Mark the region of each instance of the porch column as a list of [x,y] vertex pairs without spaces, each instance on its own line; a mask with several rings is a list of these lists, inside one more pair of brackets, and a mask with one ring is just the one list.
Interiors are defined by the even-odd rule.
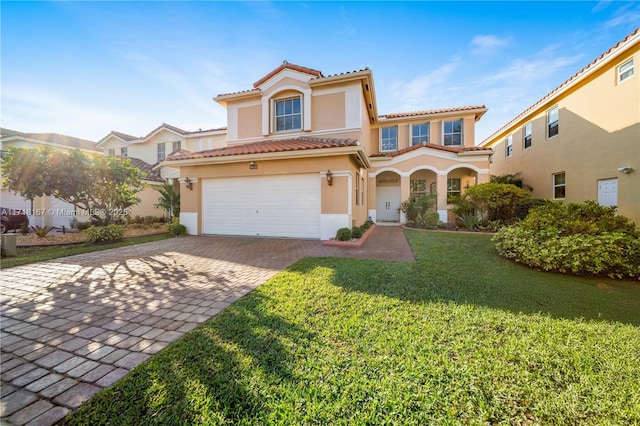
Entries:
[[[410,176],[401,176],[401,189],[400,187],[401,198],[400,196],[401,203],[409,199],[410,195]],[[401,210],[400,215],[400,223],[406,223],[406,216]]]
[[368,175],[367,196],[367,201],[368,215],[375,224],[376,221],[376,197],[377,193],[376,176]]
[[442,174],[438,173],[436,183],[437,181],[437,211],[439,215],[439,220],[446,224],[448,219],[447,210],[447,174]]

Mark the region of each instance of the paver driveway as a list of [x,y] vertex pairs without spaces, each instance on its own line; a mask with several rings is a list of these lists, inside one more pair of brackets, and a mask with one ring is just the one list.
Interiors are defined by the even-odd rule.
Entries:
[[399,228],[377,227],[361,249],[325,247],[319,241],[222,237],[186,237],[74,256],[3,270],[0,279],[1,318],[0,323],[1,375],[0,414],[2,421],[17,424],[51,425],[57,422],[103,387],[111,385],[138,364],[211,317],[297,260],[306,256],[336,256],[404,260],[413,260],[412,252]]

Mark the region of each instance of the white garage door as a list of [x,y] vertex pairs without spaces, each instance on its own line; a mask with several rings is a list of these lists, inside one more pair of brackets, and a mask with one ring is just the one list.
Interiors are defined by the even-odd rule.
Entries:
[[283,237],[320,239],[320,219],[321,203],[319,174],[302,174],[300,175],[290,175],[205,179],[202,184],[202,202],[203,234]]

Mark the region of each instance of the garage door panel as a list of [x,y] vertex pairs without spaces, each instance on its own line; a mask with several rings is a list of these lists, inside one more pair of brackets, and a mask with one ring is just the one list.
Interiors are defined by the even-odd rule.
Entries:
[[320,238],[320,178],[318,174],[302,174],[300,175],[291,175],[231,178],[205,179],[202,185],[203,233],[208,234],[313,238]]

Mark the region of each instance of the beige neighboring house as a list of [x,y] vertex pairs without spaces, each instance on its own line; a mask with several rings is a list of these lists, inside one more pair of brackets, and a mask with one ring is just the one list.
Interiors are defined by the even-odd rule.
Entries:
[[[414,193],[437,193],[437,210],[442,220],[447,221],[449,208],[446,197],[463,193],[467,187],[489,181],[489,160],[492,149],[474,147],[475,124],[487,110],[483,105],[383,115],[379,116],[372,71],[367,69],[326,76],[320,71],[286,62],[256,81],[251,89],[242,92],[218,95],[215,100],[227,109],[227,129],[218,129],[220,138],[205,149],[201,144],[189,143],[188,134],[160,127],[156,134],[171,133],[171,137],[185,141],[183,145],[172,147],[173,154],[160,163],[163,175],[179,177],[181,196],[181,220],[191,234],[211,234],[329,239],[335,236],[337,229],[362,224],[369,218],[378,223],[401,223],[406,220],[399,211],[400,203]],[[120,137],[121,147],[132,143]]]
[[479,145],[495,150],[490,171],[494,175],[521,173],[524,183],[531,186],[535,197],[577,202],[596,200],[602,205],[618,207],[618,212],[640,225],[640,76],[637,69],[640,64],[640,27],[505,125]]
[[[73,221],[89,221],[90,217],[78,210],[71,204],[51,196],[39,197],[31,201],[12,191],[2,189],[0,201],[1,206],[7,208],[23,209],[28,213],[30,224],[42,226],[70,227]],[[39,148],[46,147],[56,150],[67,150],[78,149],[87,154],[101,154],[102,150],[96,142],[53,133],[27,133],[6,129],[0,129],[2,150],[6,150],[10,147],[25,148]],[[130,158],[133,166],[138,168],[147,174],[143,182],[147,185],[138,195],[142,202],[129,208],[132,216],[138,215],[143,216],[163,216],[165,212],[154,207],[158,199],[158,193],[152,188],[165,182],[158,171],[153,169],[153,165],[136,158]]]

